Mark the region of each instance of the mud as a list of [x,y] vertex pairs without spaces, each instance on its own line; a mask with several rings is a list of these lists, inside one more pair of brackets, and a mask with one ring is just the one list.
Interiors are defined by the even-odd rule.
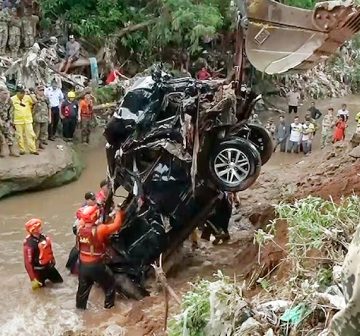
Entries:
[[[0,317],[0,335],[9,336],[46,335],[111,335],[110,331],[116,328],[119,335],[161,335],[164,322],[164,301],[161,289],[150,281],[152,291],[151,296],[139,302],[128,301],[118,298],[116,308],[108,312],[103,310],[103,295],[98,288],[94,288],[90,296],[89,311],[79,313],[75,308],[75,298],[77,279],[68,275],[65,266],[68,253],[74,243],[71,227],[76,209],[80,206],[85,191],[97,190],[99,181],[103,178],[106,170],[103,145],[84,153],[87,167],[79,180],[69,185],[46,191],[25,194],[0,201],[0,240],[2,247],[0,254],[0,295],[2,299],[2,313]],[[210,278],[219,268],[229,275],[241,278],[251,276],[253,271],[259,269],[263,273],[269,272],[275,267],[282,256],[282,250],[277,246],[269,246],[262,255],[260,268],[258,264],[258,248],[253,243],[253,232],[255,228],[264,227],[274,216],[272,204],[284,199],[292,199],[312,194],[336,199],[360,190],[359,175],[360,161],[350,157],[344,144],[321,152],[317,150],[318,145],[315,141],[315,151],[311,156],[277,153],[263,169],[258,181],[248,190],[240,194],[241,202],[240,210],[235,211],[231,230],[232,238],[226,245],[215,246],[207,242],[200,242],[200,248],[192,252],[189,242],[186,242],[183,254],[176,269],[171,272],[168,278],[169,283],[179,295],[190,289],[189,284],[199,278]],[[53,239],[58,268],[64,277],[65,283],[60,286],[49,286],[42,291],[32,292],[23,265],[21,249],[24,236],[23,224],[25,220],[34,216],[45,219],[45,230]],[[360,99],[352,97],[346,99],[353,116],[359,107]],[[282,248],[286,243],[286,225],[278,230],[277,242]],[[177,312],[179,308],[176,303],[170,300],[170,315]],[[276,271],[279,278],[286,269],[286,265],[280,265]],[[349,139],[355,127],[353,122],[347,131]],[[339,107],[343,99],[332,101],[335,108]],[[323,113],[329,102],[319,104]]]

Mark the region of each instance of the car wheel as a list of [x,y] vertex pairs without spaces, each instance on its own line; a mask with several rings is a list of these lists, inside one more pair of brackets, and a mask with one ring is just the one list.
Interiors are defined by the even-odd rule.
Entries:
[[243,129],[237,134],[242,138],[249,140],[253,143],[260,154],[261,160],[262,165],[266,164],[272,156],[273,152],[273,142],[271,137],[265,128],[260,125],[254,124],[247,124],[248,129],[246,128]]
[[232,138],[232,139],[224,141],[217,145],[210,159],[210,164],[209,169],[212,180],[220,190],[225,191],[235,192],[244,190],[250,187],[256,180],[260,173],[261,165],[261,160],[260,155],[255,146],[250,142],[240,138]]

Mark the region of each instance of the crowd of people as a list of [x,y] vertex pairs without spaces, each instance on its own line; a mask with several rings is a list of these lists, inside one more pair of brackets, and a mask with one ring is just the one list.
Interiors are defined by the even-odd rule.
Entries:
[[[298,115],[298,110],[301,98],[300,94],[295,90],[291,90],[287,95],[288,103],[288,112],[290,117],[293,112],[295,115],[292,122],[287,122],[284,114],[279,116],[277,124],[272,117],[266,123],[265,128],[274,140],[274,153],[279,147],[281,152],[294,153],[298,153],[302,152],[306,155],[311,154],[316,134],[320,133],[321,137],[321,149],[332,143],[336,143],[345,139],[350,113],[346,104],[343,104],[336,114],[333,107],[329,107],[326,114],[324,116],[316,106],[316,102],[312,102],[310,107],[307,111],[303,120]],[[252,116],[252,122],[257,123],[261,123],[257,114]],[[360,132],[360,112],[355,118],[358,124],[358,129]]]
[[[5,88],[0,88],[0,157],[5,157],[4,145],[7,144],[9,149],[9,155],[15,157],[29,153],[35,155],[39,155],[39,150],[44,150],[49,141],[55,141],[58,133],[59,122],[61,121],[62,129],[62,136],[64,141],[69,142],[73,141],[75,130],[78,125],[81,130],[81,142],[85,144],[89,144],[91,131],[95,117],[93,112],[94,98],[91,94],[87,94],[79,100],[74,91],[70,91],[65,95],[54,80],[50,87],[38,86],[34,89],[26,90],[22,86],[17,86],[15,95],[10,98],[10,92]],[[19,150],[19,153],[15,148],[16,143]]]

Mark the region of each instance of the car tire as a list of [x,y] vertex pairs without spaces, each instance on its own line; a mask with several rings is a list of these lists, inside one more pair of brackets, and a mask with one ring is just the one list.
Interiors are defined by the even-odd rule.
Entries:
[[210,158],[209,167],[210,176],[213,183],[222,191],[235,192],[242,191],[250,187],[256,180],[260,174],[261,166],[261,160],[260,155],[255,146],[249,141],[239,138],[231,138],[231,139],[223,141],[216,146]]
[[125,274],[116,274],[114,275],[115,281],[115,285],[116,291],[120,294],[124,295],[126,298],[131,299],[140,300],[149,295],[149,294],[145,289],[141,287],[141,285],[132,280]]
[[273,141],[271,137],[265,128],[260,125],[256,124],[247,124],[248,129],[246,128],[243,129],[237,134],[242,138],[246,139],[252,142],[260,154],[261,160],[262,165],[266,164],[270,159],[273,153],[274,146],[273,145]]

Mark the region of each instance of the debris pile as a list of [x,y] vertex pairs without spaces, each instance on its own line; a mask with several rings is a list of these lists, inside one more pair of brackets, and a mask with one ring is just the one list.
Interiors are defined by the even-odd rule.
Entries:
[[303,74],[291,74],[284,76],[277,77],[275,81],[279,90],[282,94],[286,92],[286,88],[288,88],[292,85],[303,91],[304,97],[311,97],[315,99],[340,97],[358,92],[360,88],[360,53],[358,52],[359,38],[354,39],[345,43],[341,50],[326,61],[321,63],[315,67]]
[[[302,335],[318,335],[327,328],[333,315],[345,306],[345,300],[339,288],[341,265],[360,219],[360,198],[354,195],[343,199],[337,204],[330,200],[326,200],[316,197],[310,197],[297,201],[293,204],[281,203],[275,206],[277,217],[271,224],[268,233],[258,230],[254,238],[259,247],[259,263],[258,268],[262,270],[262,274],[258,272],[245,283],[237,283],[219,272],[214,282],[203,280],[193,285],[193,290],[187,293],[183,298],[182,312],[171,320],[169,336],[192,335]],[[281,257],[269,268],[265,261],[264,254],[269,254],[269,248],[274,252],[281,250]],[[288,226],[287,241],[284,245],[277,240],[276,232],[285,222]],[[255,282],[264,289],[259,294],[253,295],[252,288]]]

